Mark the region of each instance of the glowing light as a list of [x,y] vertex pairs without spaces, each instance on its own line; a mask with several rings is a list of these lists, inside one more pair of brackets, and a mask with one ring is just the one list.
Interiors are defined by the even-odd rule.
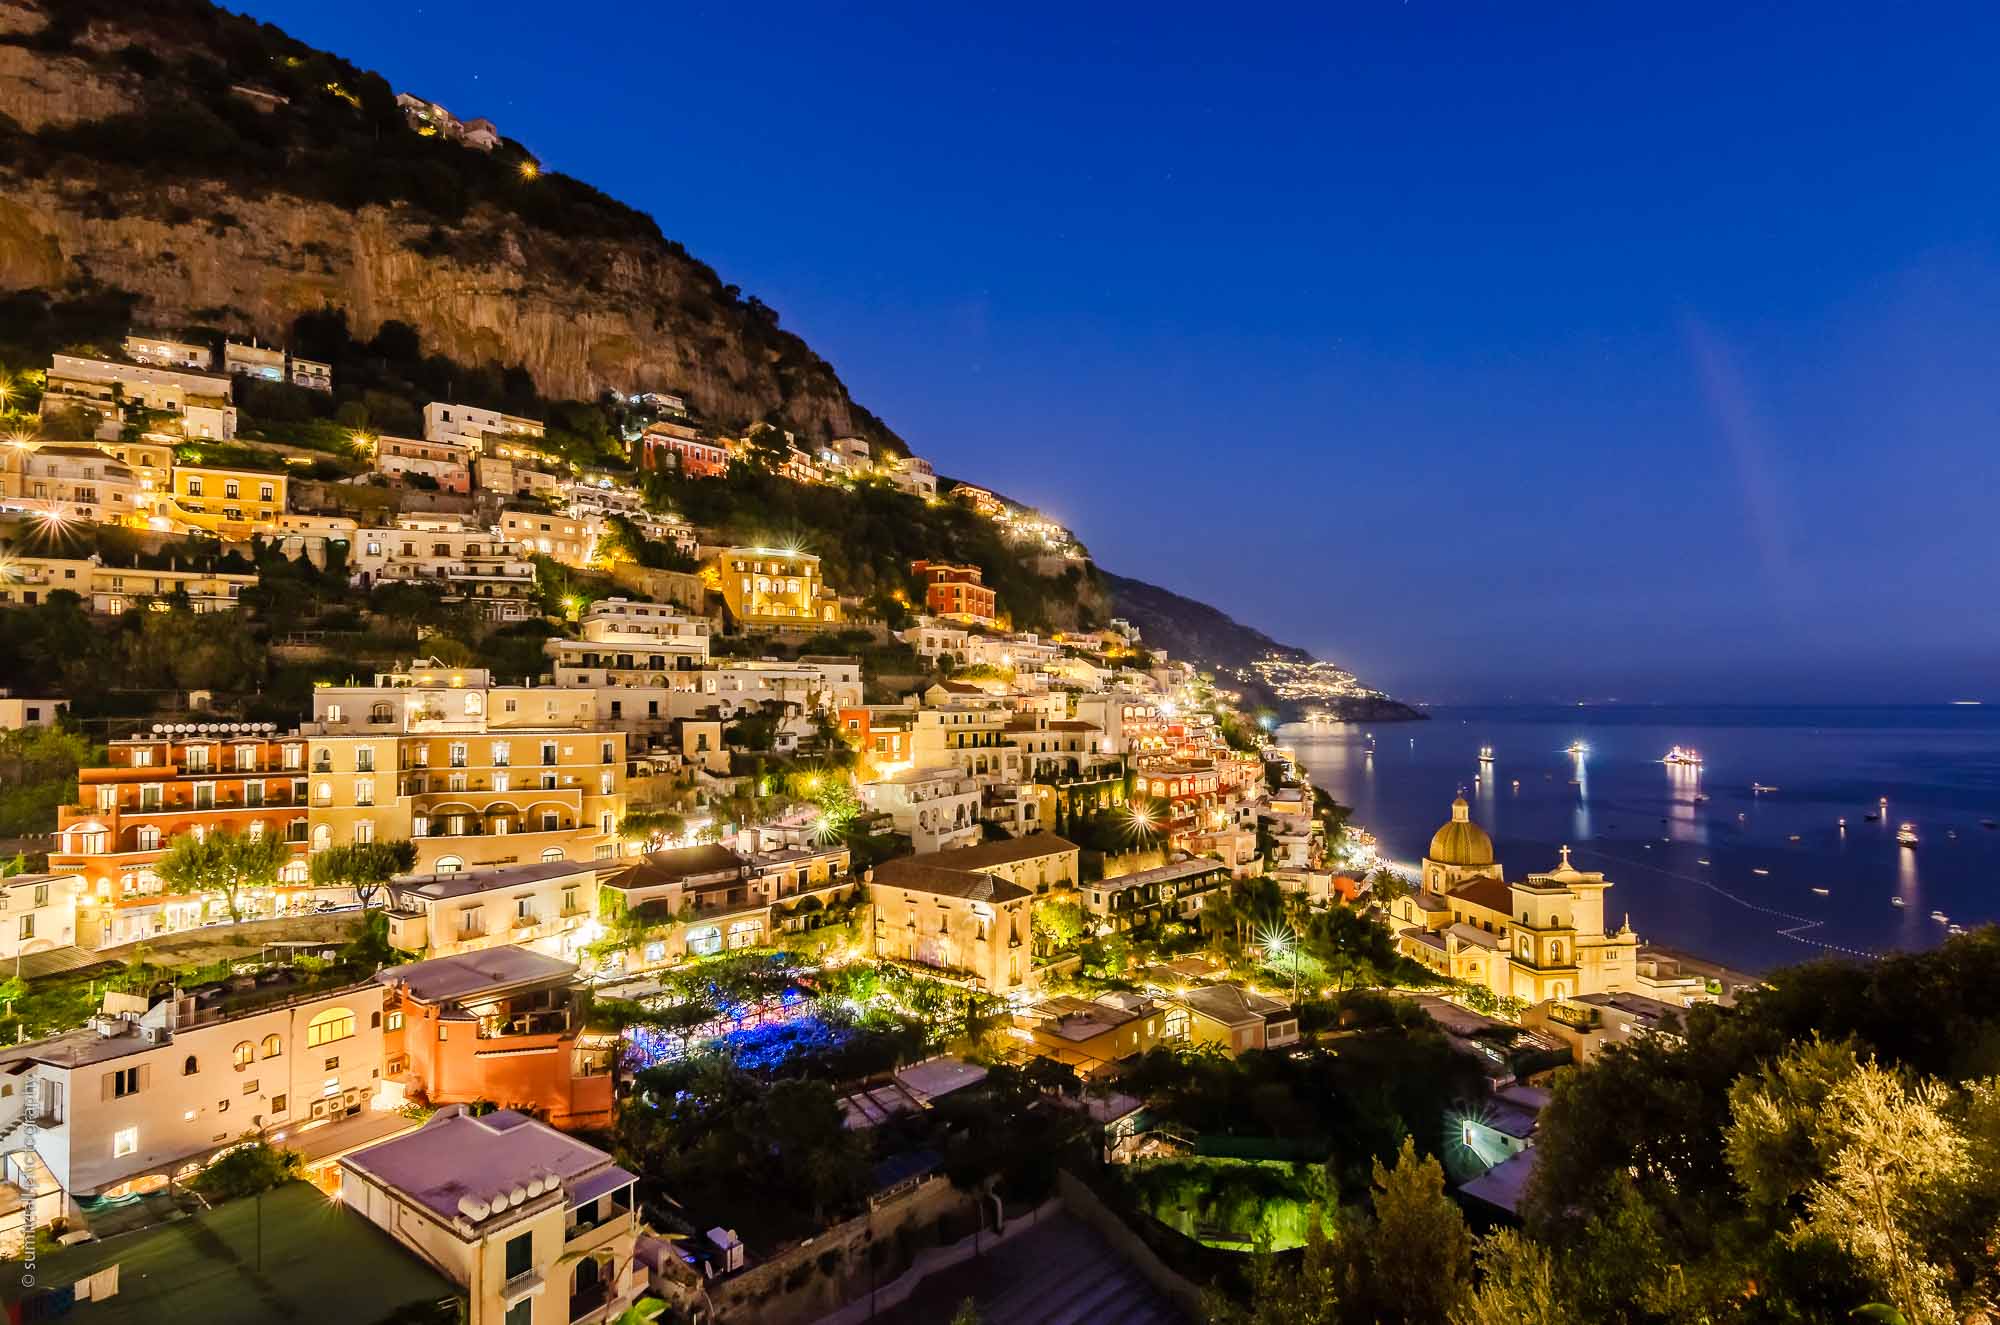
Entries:
[[523,160],[518,167],[521,177],[525,180],[535,180],[539,174],[539,167],[535,162]]

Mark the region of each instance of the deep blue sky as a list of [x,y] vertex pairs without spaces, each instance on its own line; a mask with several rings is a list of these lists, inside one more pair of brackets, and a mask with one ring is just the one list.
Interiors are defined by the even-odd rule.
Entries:
[[485,115],[557,167],[654,213],[665,232],[779,310],[939,471],[995,486],[1071,522],[1104,566],[1186,591],[1414,698],[2000,699],[2000,534],[1996,534],[2000,293],[1994,68],[2000,9],[1773,5],[1748,15],[1651,7],[1348,3],[1280,15],[1259,6],[916,5],[866,12],[828,4],[636,5],[270,0],[251,11],[467,115]]

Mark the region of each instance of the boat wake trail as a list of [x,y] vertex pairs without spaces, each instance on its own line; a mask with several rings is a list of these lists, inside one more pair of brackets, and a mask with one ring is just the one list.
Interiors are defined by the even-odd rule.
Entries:
[[1837,944],[1808,936],[1808,931],[1824,927],[1825,922],[1760,903],[1707,879],[1658,866],[1639,858],[1629,858],[1592,846],[1591,853],[1617,862],[1622,866],[1648,872],[1703,888],[1747,910],[1791,923],[1773,929],[1777,935],[1799,944],[1842,955],[1872,960],[1881,959],[1882,953]]

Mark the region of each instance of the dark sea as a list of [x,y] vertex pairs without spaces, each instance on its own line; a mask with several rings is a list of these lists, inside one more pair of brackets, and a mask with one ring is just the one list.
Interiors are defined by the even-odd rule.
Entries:
[[[1430,722],[1282,727],[1276,738],[1295,750],[1317,784],[1348,806],[1390,859],[1414,866],[1462,789],[1511,880],[1554,866],[1565,843],[1579,868],[1603,871],[1614,886],[1605,898],[1608,922],[1626,914],[1642,938],[1752,972],[1828,954],[1863,955],[1936,946],[1947,934],[1933,910],[1966,927],[2000,919],[2000,833],[1980,821],[2000,818],[2000,707],[1845,708],[1603,707],[1432,708]],[[1658,762],[1676,744],[1701,752],[1699,771]],[[1920,838],[1914,849],[1898,845],[1895,831],[1908,821]],[[1575,740],[1590,747],[1580,759],[1564,752]],[[1481,746],[1492,747],[1492,763],[1480,763]]]

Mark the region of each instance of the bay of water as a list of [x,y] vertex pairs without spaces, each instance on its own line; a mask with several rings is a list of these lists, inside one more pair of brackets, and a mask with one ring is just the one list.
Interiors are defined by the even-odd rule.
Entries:
[[[1627,915],[1642,938],[1755,972],[1828,954],[1872,954],[1934,946],[1947,935],[1933,910],[1966,927],[2000,919],[2000,832],[1982,827],[1981,818],[2000,819],[2000,707],[1850,708],[1703,708],[1597,706],[1561,708],[1434,708],[1429,723],[1281,727],[1276,738],[1296,751],[1317,785],[1355,810],[1355,822],[1375,834],[1386,857],[1414,865],[1462,789],[1511,881],[1554,866],[1565,843],[1579,868],[1605,872],[1607,921]],[[1701,751],[1700,770],[1663,765],[1659,758],[1675,744]],[[1912,850],[1894,836],[1901,822],[1914,823],[1921,842]],[[1590,747],[1581,759],[1564,752],[1574,740]],[[1481,764],[1480,747],[1492,747],[1493,762]]]

